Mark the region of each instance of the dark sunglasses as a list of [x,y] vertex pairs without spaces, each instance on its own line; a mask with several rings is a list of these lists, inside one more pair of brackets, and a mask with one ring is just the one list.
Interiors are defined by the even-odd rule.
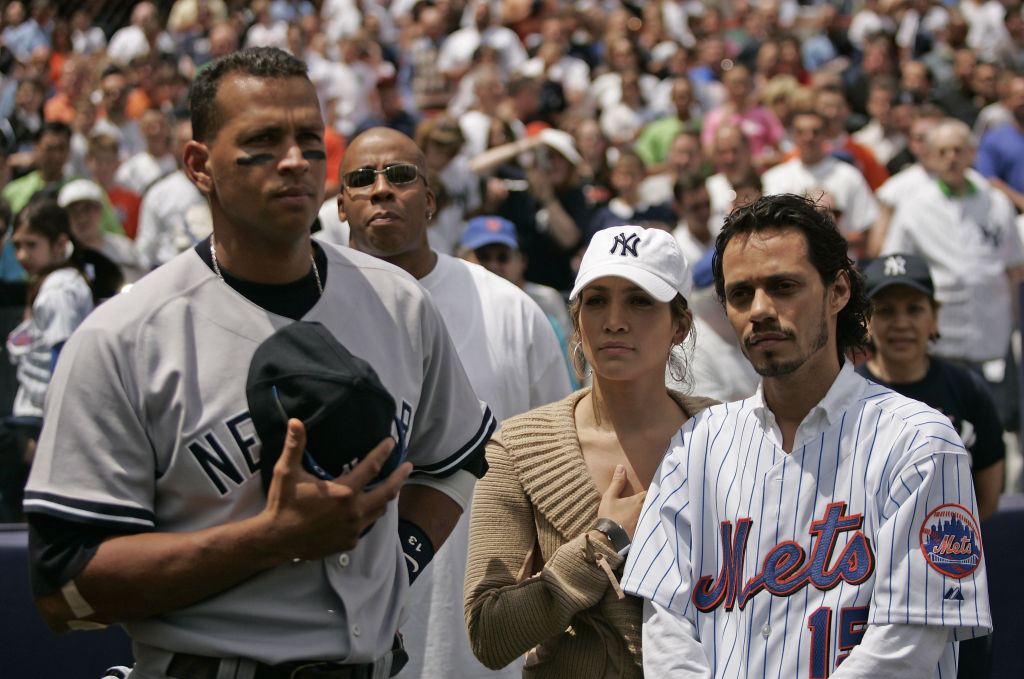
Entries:
[[393,185],[401,185],[414,182],[420,175],[417,165],[401,163],[388,166],[383,169],[362,168],[346,173],[343,178],[345,185],[350,188],[364,188],[372,185],[376,180],[376,175],[384,174],[388,182]]

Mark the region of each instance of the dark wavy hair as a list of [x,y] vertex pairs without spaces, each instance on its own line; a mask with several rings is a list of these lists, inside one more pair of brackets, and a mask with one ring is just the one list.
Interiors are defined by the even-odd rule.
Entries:
[[200,141],[209,141],[215,137],[222,123],[215,100],[220,82],[229,73],[238,73],[265,78],[308,77],[306,63],[279,48],[269,47],[255,47],[237,51],[217,59],[202,67],[197,73],[189,90],[188,103],[193,130],[193,138]]
[[780,228],[796,228],[804,234],[808,250],[808,257],[825,285],[831,284],[841,272],[846,272],[850,285],[850,299],[837,316],[836,339],[840,361],[846,353],[863,352],[868,345],[866,321],[872,304],[866,294],[864,278],[848,255],[848,245],[829,214],[808,198],[792,194],[779,194],[762,197],[747,205],[736,209],[730,214],[716,240],[712,264],[716,292],[720,302],[725,305],[725,283],[721,257],[733,236]]

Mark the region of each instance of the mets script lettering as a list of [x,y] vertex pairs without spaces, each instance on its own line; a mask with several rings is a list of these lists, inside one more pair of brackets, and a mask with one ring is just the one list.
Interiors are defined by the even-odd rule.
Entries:
[[[874,557],[869,541],[861,530],[863,515],[845,515],[846,502],[828,504],[823,518],[812,523],[808,532],[813,538],[809,559],[798,542],[785,541],[772,548],[763,559],[761,571],[744,584],[742,571],[748,538],[753,521],[749,518],[738,519],[734,535],[732,522],[721,523],[722,568],[717,576],[703,576],[698,581],[693,594],[693,602],[699,611],[708,612],[724,604],[725,611],[738,605],[741,610],[750,598],[762,590],[778,596],[789,596],[809,585],[821,590],[829,590],[843,581],[856,585],[866,580],[874,570]],[[842,533],[851,533],[848,541],[834,564],[832,558]]]
[[611,249],[609,254],[615,254],[617,249],[621,248],[620,255],[625,256],[630,255],[634,257],[638,257],[637,246],[639,245],[640,239],[637,234],[627,234],[621,233],[616,235]]

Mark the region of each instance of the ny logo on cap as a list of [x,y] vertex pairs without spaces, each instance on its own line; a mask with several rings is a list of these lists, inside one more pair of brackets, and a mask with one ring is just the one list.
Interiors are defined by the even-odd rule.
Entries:
[[906,260],[900,256],[889,256],[884,263],[884,274],[887,276],[898,276],[906,274]]
[[620,256],[631,255],[638,258],[637,246],[639,245],[640,239],[637,234],[629,234],[621,233],[616,235],[610,253],[614,255],[621,244],[621,249]]

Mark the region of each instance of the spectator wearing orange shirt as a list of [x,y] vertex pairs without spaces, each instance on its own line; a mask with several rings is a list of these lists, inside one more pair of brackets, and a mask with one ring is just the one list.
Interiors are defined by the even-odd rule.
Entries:
[[86,165],[94,181],[101,186],[106,193],[115,215],[121,224],[127,237],[134,239],[137,233],[141,197],[130,190],[115,183],[114,177],[120,164],[118,139],[111,134],[99,133],[89,137],[86,158]]

